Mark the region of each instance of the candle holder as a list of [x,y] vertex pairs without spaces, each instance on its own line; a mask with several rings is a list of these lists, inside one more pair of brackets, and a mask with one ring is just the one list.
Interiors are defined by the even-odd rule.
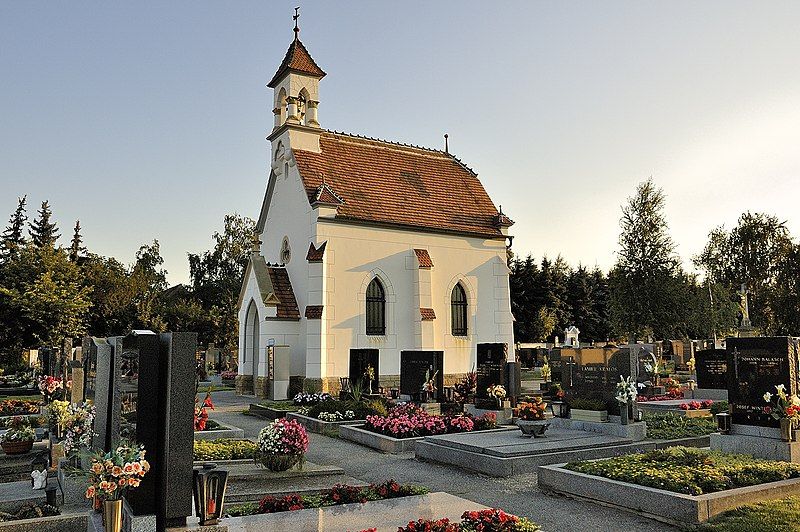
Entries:
[[227,482],[228,472],[224,470],[216,469],[216,464],[210,463],[204,463],[201,469],[193,469],[193,490],[195,506],[195,513],[199,517],[201,526],[214,525],[218,523],[222,513]]
[[731,427],[731,417],[729,413],[725,412],[720,413],[716,414],[717,427],[720,434],[729,434]]

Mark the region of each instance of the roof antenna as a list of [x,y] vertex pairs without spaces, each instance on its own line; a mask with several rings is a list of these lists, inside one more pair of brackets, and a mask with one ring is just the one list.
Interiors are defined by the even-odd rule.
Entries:
[[445,153],[448,153],[449,155],[448,138],[448,134],[444,134],[445,146]]
[[294,26],[295,40],[299,40],[299,33],[298,20],[300,16],[299,13],[300,6],[296,7],[295,8],[295,13],[293,17],[295,24]]

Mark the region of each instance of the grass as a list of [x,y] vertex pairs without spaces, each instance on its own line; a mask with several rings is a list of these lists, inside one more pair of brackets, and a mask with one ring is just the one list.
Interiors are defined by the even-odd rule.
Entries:
[[222,391],[228,391],[235,390],[235,387],[223,385],[202,385],[198,387],[198,393],[206,393],[211,388],[211,393]]
[[644,419],[647,424],[647,437],[650,439],[674,439],[705,436],[717,431],[717,425],[714,418],[691,418],[672,413],[653,413],[645,412]]
[[295,411],[299,408],[291,401],[263,401],[259,403],[259,406],[270,408],[276,410],[280,410]]
[[696,529],[702,532],[757,532],[761,531],[780,532],[797,532],[800,528],[800,497],[790,497],[740,507],[723,513]]
[[800,478],[800,465],[784,462],[755,459],[747,455],[739,455],[682,447],[672,447],[636,454],[624,455],[607,459],[568,463],[565,468],[577,472],[690,495],[699,495],[794,478]]

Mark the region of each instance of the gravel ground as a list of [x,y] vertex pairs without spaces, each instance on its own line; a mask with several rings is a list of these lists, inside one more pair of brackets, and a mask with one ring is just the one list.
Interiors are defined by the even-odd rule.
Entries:
[[[310,445],[307,459],[313,463],[339,466],[350,476],[369,482],[377,482],[392,478],[403,483],[413,483],[423,485],[432,491],[442,491],[489,506],[501,508],[511,513],[528,517],[542,526],[545,531],[579,531],[583,532],[606,531],[622,532],[633,531],[650,532],[673,531],[678,529],[633,514],[591,503],[544,494],[537,489],[536,475],[522,475],[506,478],[493,478],[447,466],[417,461],[412,453],[397,455],[387,455],[347,441],[309,433]],[[266,424],[266,420],[242,414],[253,398],[238,397],[232,392],[213,393],[216,410],[211,413],[211,419],[245,429],[246,437],[255,439],[260,429]]]

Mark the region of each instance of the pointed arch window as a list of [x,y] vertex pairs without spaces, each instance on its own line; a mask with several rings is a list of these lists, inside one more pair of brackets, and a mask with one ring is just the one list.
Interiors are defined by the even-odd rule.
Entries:
[[461,283],[455,285],[451,294],[451,328],[453,336],[467,336],[467,300],[465,291]]
[[386,328],[385,323],[385,309],[386,305],[385,290],[379,279],[376,277],[369,284],[366,291],[366,335],[385,335]]

